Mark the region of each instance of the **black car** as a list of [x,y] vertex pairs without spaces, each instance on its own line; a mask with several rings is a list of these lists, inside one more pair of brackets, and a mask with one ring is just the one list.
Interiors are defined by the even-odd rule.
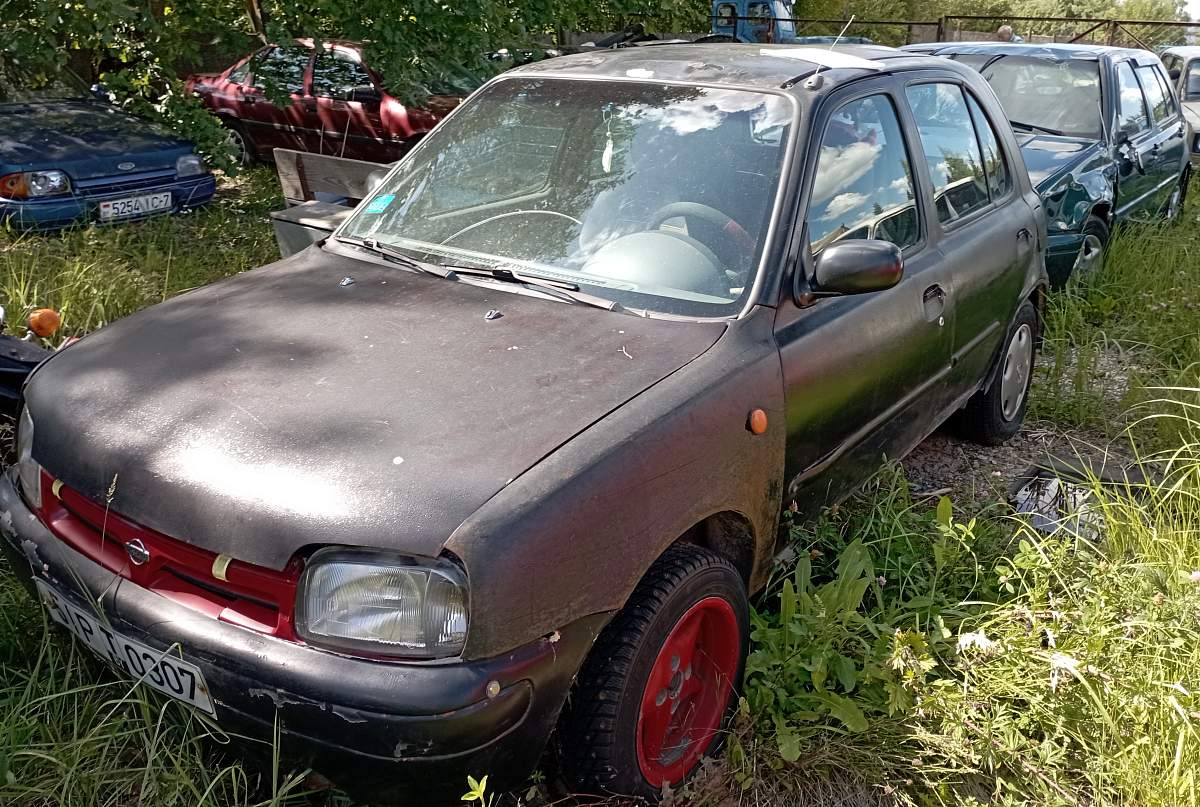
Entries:
[[2,546],[57,620],[120,670],[201,710],[232,734],[280,739],[283,758],[314,766],[358,796],[428,803],[460,794],[467,772],[511,786],[536,766],[555,728],[565,779],[574,790],[655,796],[686,779],[716,740],[741,677],[749,638],[747,597],[768,580],[784,506],[809,515],[847,495],[887,457],[901,457],[953,413],[976,439],[999,443],[1020,429],[1045,293],[1043,217],[1012,132],[989,85],[965,66],[887,49],[685,45],[592,52],[517,68],[488,83],[417,146],[330,238],[288,259],[181,296],[101,329],[45,361],[26,384],[17,465],[0,484]]
[[1047,269],[1054,284],[1062,285],[1073,272],[1088,272],[1100,265],[1113,227],[1128,220],[1174,219],[1181,210],[1190,175],[1185,137],[1186,129],[1179,102],[1158,57],[1150,51],[1084,44],[932,43],[904,48],[951,58],[981,72],[994,89],[1017,132],[1028,171],[1045,205],[1048,232]]

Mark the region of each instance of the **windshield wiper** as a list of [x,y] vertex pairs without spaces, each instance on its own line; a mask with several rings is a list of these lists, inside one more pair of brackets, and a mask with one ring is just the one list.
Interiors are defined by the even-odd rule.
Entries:
[[411,258],[396,248],[372,238],[364,238],[353,236],[336,236],[334,240],[360,248],[417,272],[455,281],[461,275],[487,277],[505,282],[516,283],[567,302],[586,305],[612,311],[626,310],[619,302],[582,292],[577,284],[514,271],[505,267],[482,268],[456,265],[427,263]]
[[617,312],[627,310],[619,302],[580,291],[578,285],[570,282],[520,272],[504,267],[481,268],[464,266],[439,264],[448,270],[460,274],[487,277],[510,283],[516,283],[562,300]]
[[1065,136],[1065,133],[1062,131],[1039,125],[1022,122],[1010,119],[1010,124],[1015,128],[1019,128],[1031,131],[1040,132],[1051,135],[1058,136]]
[[456,271],[452,268],[418,261],[408,256],[396,248],[372,238],[363,238],[352,236],[335,236],[336,241],[358,247],[416,272],[452,280],[456,279]]

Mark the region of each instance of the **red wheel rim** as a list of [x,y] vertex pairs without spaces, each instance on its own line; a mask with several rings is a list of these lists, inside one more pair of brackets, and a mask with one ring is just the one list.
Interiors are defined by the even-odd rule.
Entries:
[[642,696],[636,734],[636,749],[640,769],[647,782],[656,789],[666,784],[676,785],[693,769],[720,728],[735,682],[741,645],[738,621],[732,607],[725,599],[713,596],[697,602],[683,615],[672,629],[653,664]]

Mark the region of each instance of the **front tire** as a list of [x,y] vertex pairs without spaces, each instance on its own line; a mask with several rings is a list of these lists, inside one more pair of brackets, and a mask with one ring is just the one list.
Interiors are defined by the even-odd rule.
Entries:
[[742,577],[728,560],[706,549],[686,543],[671,546],[649,569],[622,610],[603,631],[584,664],[559,723],[560,758],[567,786],[576,793],[631,795],[656,802],[665,785],[678,786],[692,774],[703,755],[715,748],[742,676],[749,638],[749,607]]
[[1006,337],[1001,354],[989,377],[987,386],[972,397],[961,414],[962,431],[967,438],[986,445],[999,445],[1017,434],[1023,421],[1028,404],[1028,393],[1032,377],[1038,331],[1038,315],[1032,303],[1026,300],[1019,309]]
[[1088,217],[1082,230],[1084,239],[1071,271],[1071,276],[1079,276],[1088,277],[1096,273],[1103,265],[1107,247],[1111,234],[1108,224],[1101,218],[1093,214]]

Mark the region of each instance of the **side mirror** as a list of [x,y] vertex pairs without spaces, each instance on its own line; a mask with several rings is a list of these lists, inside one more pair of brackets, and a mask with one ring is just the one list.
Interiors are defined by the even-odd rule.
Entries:
[[815,261],[814,280],[814,291],[818,296],[853,294],[881,291],[893,287],[901,280],[903,273],[903,260],[900,248],[893,242],[872,239],[868,240],[850,240],[834,243],[825,247]]
[[1168,73],[1169,77],[1172,82],[1177,82],[1182,75],[1181,68],[1172,68]]
[[1140,151],[1132,143],[1130,131],[1122,129],[1117,132],[1115,141],[1117,154],[1125,168],[1125,174],[1131,169],[1140,174],[1145,174],[1145,168]]

